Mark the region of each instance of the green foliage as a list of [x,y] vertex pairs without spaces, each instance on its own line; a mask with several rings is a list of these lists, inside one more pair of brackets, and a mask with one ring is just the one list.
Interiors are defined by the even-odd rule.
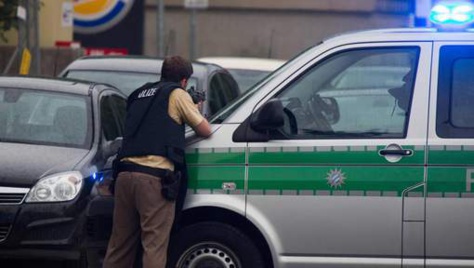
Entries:
[[13,28],[17,28],[18,27],[16,15],[19,0],[0,0],[0,39],[6,42],[7,40],[5,36],[5,32],[8,31]]

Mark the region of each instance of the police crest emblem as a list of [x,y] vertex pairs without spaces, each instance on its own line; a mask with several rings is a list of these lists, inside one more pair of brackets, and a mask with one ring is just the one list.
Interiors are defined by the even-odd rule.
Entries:
[[341,169],[336,169],[338,168],[331,170],[327,173],[327,178],[326,176],[327,182],[331,187],[332,188],[336,188],[343,187],[341,186],[345,183],[346,177],[344,173],[343,173]]

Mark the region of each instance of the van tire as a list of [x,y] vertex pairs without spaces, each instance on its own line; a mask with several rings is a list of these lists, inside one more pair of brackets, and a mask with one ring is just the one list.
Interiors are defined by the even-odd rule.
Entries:
[[170,241],[169,256],[167,268],[186,268],[190,267],[203,268],[209,267],[236,268],[258,268],[265,267],[261,254],[251,239],[241,231],[229,225],[217,222],[203,222],[184,227],[172,236]]

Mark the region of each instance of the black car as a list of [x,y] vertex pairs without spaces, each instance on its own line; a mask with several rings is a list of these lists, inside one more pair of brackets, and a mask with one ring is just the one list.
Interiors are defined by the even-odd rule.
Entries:
[[[87,258],[98,254],[95,250],[105,250],[106,239],[100,244],[94,243],[94,216],[105,210],[110,214],[113,209],[113,200],[107,194],[104,176],[110,176],[110,164],[120,145],[126,110],[126,95],[111,86],[86,82],[40,78],[18,77],[0,77],[0,258],[31,257],[70,259],[86,263]],[[110,227],[110,220],[104,224]]]
[[[103,83],[111,84],[124,92],[127,96],[137,88],[145,83],[159,81],[163,59],[143,56],[85,56],[74,61],[61,72],[60,77],[80,79]],[[239,96],[240,91],[237,83],[229,72],[225,69],[217,65],[208,63],[193,62],[193,74],[188,82],[188,90],[192,88],[205,92],[206,98],[201,112],[208,117],[213,115],[227,104]]]

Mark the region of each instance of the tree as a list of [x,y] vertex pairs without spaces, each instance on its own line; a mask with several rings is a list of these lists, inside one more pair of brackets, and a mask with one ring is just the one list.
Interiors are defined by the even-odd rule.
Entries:
[[19,0],[0,0],[0,39],[4,41],[8,41],[5,36],[5,33],[13,28],[17,29],[18,27],[18,23],[16,15]]

